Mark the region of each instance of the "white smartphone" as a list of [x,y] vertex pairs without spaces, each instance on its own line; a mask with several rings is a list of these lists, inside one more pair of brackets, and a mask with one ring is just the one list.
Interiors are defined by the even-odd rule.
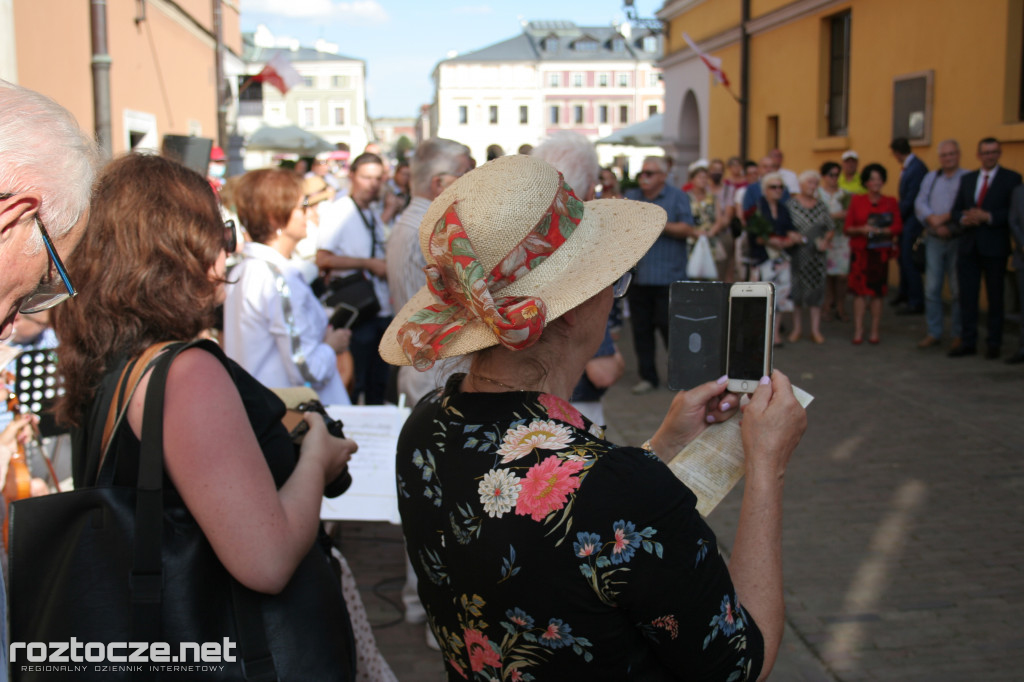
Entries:
[[751,393],[755,390],[761,378],[770,375],[772,368],[773,335],[775,300],[775,284],[768,282],[734,283],[730,289],[726,373],[729,378],[728,391]]

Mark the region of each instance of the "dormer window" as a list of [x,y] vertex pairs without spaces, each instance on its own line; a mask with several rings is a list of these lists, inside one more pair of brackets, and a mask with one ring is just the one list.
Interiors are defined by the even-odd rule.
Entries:
[[589,38],[585,38],[574,42],[574,49],[579,52],[596,52],[598,49],[598,41]]
[[642,43],[642,47],[643,51],[650,53],[656,52],[658,48],[658,42],[656,37],[652,35],[648,35],[643,38]]
[[554,36],[549,36],[543,40],[542,45],[542,50],[549,52],[557,51],[559,48],[559,41],[558,37]]
[[611,43],[611,47],[612,51],[617,52],[621,52],[625,51],[625,39],[621,37],[617,37],[612,39]]

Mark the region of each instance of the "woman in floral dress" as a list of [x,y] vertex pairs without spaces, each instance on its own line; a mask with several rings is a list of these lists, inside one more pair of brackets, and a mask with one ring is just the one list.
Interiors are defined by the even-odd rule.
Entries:
[[458,180],[435,200],[422,224],[428,284],[398,313],[379,349],[388,362],[426,368],[442,358],[470,354],[470,372],[451,376],[445,387],[419,403],[401,433],[396,460],[399,502],[408,551],[419,578],[419,592],[441,650],[449,680],[602,680],[661,679],[745,680],[768,676],[783,628],[780,548],[782,475],[807,421],[782,373],[764,379],[743,415],[747,470],[743,510],[729,568],[719,556],[715,536],[696,511],[694,496],[664,464],[712,423],[733,417],[738,401],[719,380],[677,395],[665,421],[643,449],[615,445],[567,402],[573,387],[600,343],[614,295],[626,293],[630,269],[662,231],[666,214],[653,204],[621,200],[578,201],[555,170],[530,156],[509,156],[487,164]]

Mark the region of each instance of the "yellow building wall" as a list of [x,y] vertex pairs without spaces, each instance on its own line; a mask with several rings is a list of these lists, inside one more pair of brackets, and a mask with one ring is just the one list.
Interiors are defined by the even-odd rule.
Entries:
[[665,38],[665,53],[669,54],[686,48],[687,44],[681,35],[685,30],[696,43],[738,26],[741,19],[741,4],[739,0],[707,0],[685,13],[667,22],[667,28]]
[[[147,1],[145,20],[136,25],[136,3],[119,0],[107,3],[107,40],[111,63],[111,136],[114,155],[125,152],[124,110],[134,110],[154,115],[160,139],[167,134],[188,134],[190,121],[198,122],[204,137],[217,138],[214,47],[212,38],[162,0]],[[84,131],[94,132],[94,124],[89,3],[64,0],[14,0],[14,19],[18,38],[16,47],[19,84],[50,96],[71,111]],[[238,12],[225,3],[222,14],[225,43],[239,54],[242,48]],[[181,0],[178,5],[194,13],[194,18],[202,27],[212,31],[212,8],[209,0]]]
[[[1004,142],[1003,166],[1024,170],[1024,123],[1008,120],[1008,106],[1015,116],[1021,66],[1020,47],[1024,16],[1021,0],[986,0],[982,3],[954,0],[850,0],[751,37],[748,155],[756,160],[768,150],[768,116],[778,116],[778,140],[786,156],[785,165],[798,172],[838,158],[845,148],[857,149],[863,164],[875,160],[886,166],[893,178],[900,172],[888,149],[892,134],[893,77],[928,70],[934,71],[930,144],[913,149],[931,168],[937,165],[936,145],[951,136],[961,142],[965,167],[977,167],[974,150],[978,140],[991,134]],[[825,138],[824,107],[827,79],[822,47],[827,45],[825,18],[847,9],[851,10],[851,58],[848,138]],[[669,21],[669,53],[686,48],[678,37],[684,29],[698,41],[738,26],[741,0],[708,0]],[[720,86],[711,85],[708,147],[711,156],[727,156],[738,151],[739,119],[737,102]],[[716,51],[738,95],[742,86],[738,42]],[[751,0],[753,19],[793,4],[793,0]]]

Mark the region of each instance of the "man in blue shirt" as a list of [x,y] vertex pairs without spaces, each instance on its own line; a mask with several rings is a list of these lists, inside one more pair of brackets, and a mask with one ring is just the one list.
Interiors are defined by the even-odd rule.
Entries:
[[639,188],[628,190],[625,198],[657,204],[667,212],[668,220],[663,233],[640,261],[628,297],[634,342],[641,381],[632,388],[634,394],[648,393],[658,386],[659,382],[655,359],[655,329],[659,331],[667,349],[668,343],[668,313],[669,287],[672,282],[686,279],[687,253],[686,238],[698,236],[694,227],[689,197],[679,189],[666,184],[668,165],[663,157],[647,157],[638,176]]

